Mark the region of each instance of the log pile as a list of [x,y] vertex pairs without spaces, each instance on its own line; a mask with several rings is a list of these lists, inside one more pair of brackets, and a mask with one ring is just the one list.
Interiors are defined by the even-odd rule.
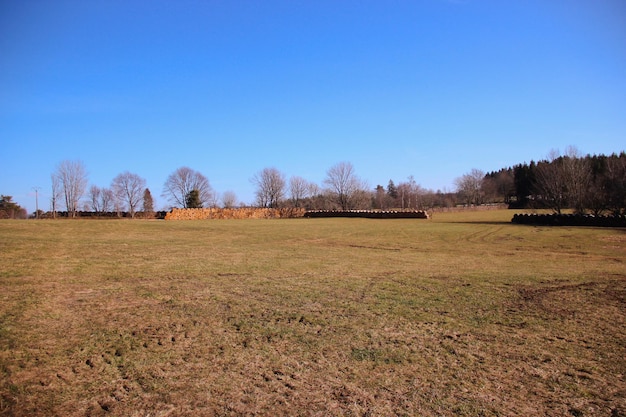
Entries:
[[429,218],[428,213],[422,210],[316,210],[314,211],[307,211],[304,216],[314,218],[338,217],[361,218],[388,219],[404,219],[408,218],[427,219]]
[[429,217],[427,212],[420,210],[390,210],[386,211],[374,210],[325,210],[307,211],[302,208],[256,208],[248,207],[246,208],[235,208],[231,209],[219,208],[208,208],[186,209],[175,208],[165,215],[165,220],[196,220],[219,219],[265,219],[288,218],[300,218],[304,217],[313,218],[344,217],[361,218],[393,219],[406,218],[428,219]]
[[165,220],[195,220],[218,219],[263,219],[286,218],[294,218],[303,217],[305,213],[305,209],[291,208],[282,208],[278,209],[268,208],[234,208],[230,209],[220,208],[207,208],[185,209],[175,208],[166,214]]

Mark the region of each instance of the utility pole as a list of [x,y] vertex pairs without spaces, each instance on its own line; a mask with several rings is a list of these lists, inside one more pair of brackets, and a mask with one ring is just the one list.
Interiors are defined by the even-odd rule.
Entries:
[[34,192],[35,190],[36,200],[36,219],[40,218],[39,217],[38,200],[38,192],[40,189],[40,187],[33,187]]

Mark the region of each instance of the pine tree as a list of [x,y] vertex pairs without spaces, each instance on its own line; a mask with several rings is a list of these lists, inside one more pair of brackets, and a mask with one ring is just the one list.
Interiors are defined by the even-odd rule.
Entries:
[[154,212],[153,199],[150,190],[146,188],[143,194],[143,212],[146,214],[150,214]]
[[391,180],[390,179],[387,188],[387,194],[394,200],[398,198],[398,191],[393,181]]
[[12,196],[0,195],[0,219],[23,219],[27,217],[26,210],[13,201],[12,200]]
[[189,192],[186,197],[186,208],[202,208],[202,202],[200,199],[200,194],[199,190],[194,189]]

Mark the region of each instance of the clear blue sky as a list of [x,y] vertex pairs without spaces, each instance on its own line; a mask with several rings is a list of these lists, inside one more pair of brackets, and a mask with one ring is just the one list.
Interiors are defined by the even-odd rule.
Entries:
[[475,168],[489,171],[545,157],[551,149],[563,150],[570,144],[589,154],[620,152],[626,148],[626,2],[622,0],[341,0],[229,1],[0,0],[0,151],[2,156],[1,191],[32,212],[35,205],[33,186],[41,187],[39,208],[49,209],[50,175],[61,160],[81,160],[88,170],[90,184],[106,187],[117,174],[127,170],[145,178],[160,209],[167,203],[160,196],[167,175],[186,165],[206,175],[216,192],[234,191],[242,202],[254,202],[254,187],[249,178],[265,167],[276,167],[288,177],[297,175],[321,185],[327,170],[340,161],[352,162],[358,175],[372,185],[404,182],[411,174],[423,188],[453,190],[454,179]]

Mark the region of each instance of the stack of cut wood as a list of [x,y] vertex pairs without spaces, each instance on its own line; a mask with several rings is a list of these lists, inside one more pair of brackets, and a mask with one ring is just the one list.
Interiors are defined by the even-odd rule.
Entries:
[[303,217],[305,213],[305,209],[295,208],[282,208],[278,209],[268,208],[235,208],[231,209],[219,208],[203,208],[185,209],[175,208],[166,214],[165,220],[194,220],[217,219],[261,219],[284,218],[292,218]]

